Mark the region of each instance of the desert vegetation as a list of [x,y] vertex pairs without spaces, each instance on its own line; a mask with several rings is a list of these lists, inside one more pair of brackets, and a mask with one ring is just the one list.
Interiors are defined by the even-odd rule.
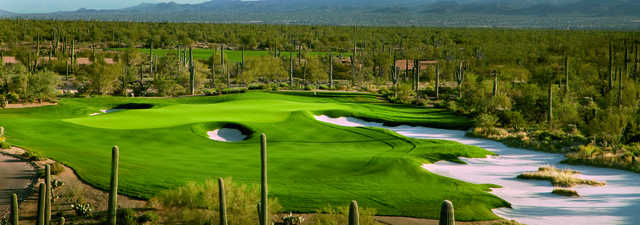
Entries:
[[523,179],[528,179],[549,180],[554,186],[565,187],[572,187],[578,185],[585,185],[604,186],[606,183],[593,180],[582,179],[574,176],[581,173],[577,171],[565,169],[560,169],[549,166],[538,168],[538,171],[532,172],[526,172],[521,174],[516,178]]

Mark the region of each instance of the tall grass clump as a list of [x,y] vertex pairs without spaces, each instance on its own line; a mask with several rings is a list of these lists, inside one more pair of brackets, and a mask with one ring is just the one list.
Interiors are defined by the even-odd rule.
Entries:
[[576,177],[580,172],[567,169],[561,169],[551,166],[544,166],[533,172],[526,172],[521,174],[516,177],[522,179],[547,180],[551,181],[554,186],[565,187],[571,187],[582,184],[586,185],[599,186],[603,186],[607,183],[593,180],[589,180]]
[[[159,214],[164,221],[159,221],[164,224],[190,224],[195,225],[216,224],[220,221],[219,206],[219,187],[218,180],[208,180],[203,183],[190,182],[183,186],[178,188],[161,192],[150,200],[151,206],[157,209]],[[234,183],[231,178],[225,178],[224,181],[227,215],[227,220],[228,224],[257,224],[258,220],[258,212],[256,207],[256,203],[260,202],[260,188],[256,185],[246,185]],[[276,199],[269,199],[269,212],[276,213],[280,211],[282,207]]]

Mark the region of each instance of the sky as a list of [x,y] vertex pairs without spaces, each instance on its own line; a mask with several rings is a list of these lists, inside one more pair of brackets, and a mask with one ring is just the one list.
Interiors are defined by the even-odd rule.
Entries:
[[[133,6],[142,3],[147,3],[170,2],[170,0],[0,0],[0,9],[3,10],[19,13],[39,13],[75,10],[82,8],[95,9],[115,9]],[[206,0],[172,0],[174,2],[179,3],[196,3],[203,2]]]

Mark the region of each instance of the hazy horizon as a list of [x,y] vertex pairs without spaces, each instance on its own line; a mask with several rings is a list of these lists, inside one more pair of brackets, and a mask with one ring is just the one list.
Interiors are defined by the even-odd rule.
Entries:
[[47,13],[59,11],[71,11],[83,8],[94,9],[118,9],[137,5],[143,3],[157,3],[166,2],[187,3],[199,3],[207,0],[98,0],[94,1],[76,0],[23,0],[19,1],[13,0],[0,0],[0,10],[4,10],[16,13]]

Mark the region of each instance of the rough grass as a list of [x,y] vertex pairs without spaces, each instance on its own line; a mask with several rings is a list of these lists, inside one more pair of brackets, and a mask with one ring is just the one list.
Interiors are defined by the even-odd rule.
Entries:
[[[316,96],[289,93],[285,94],[251,91],[246,93],[208,97],[161,98],[122,98],[118,97],[64,98],[57,105],[38,108],[0,110],[0,126],[7,127],[8,141],[72,167],[82,180],[105,191],[109,188],[111,146],[118,144],[120,148],[120,194],[147,199],[164,190],[177,188],[193,181],[200,183],[216,177],[233,177],[238,184],[255,185],[260,183],[259,135],[253,135],[245,141],[230,143],[212,141],[200,133],[201,127],[212,128],[216,124],[238,124],[257,133],[266,133],[269,141],[269,195],[278,198],[285,212],[310,213],[329,205],[344,205],[356,199],[362,208],[375,208],[380,215],[438,218],[440,202],[447,199],[457,202],[456,215],[459,220],[490,220],[499,218],[491,212],[491,208],[504,207],[509,204],[488,192],[490,185],[472,184],[433,174],[421,168],[420,165],[457,156],[470,157],[484,157],[491,153],[483,149],[450,141],[409,139],[383,129],[345,127],[319,122],[312,117],[312,113],[340,112],[398,123],[433,124],[466,124],[469,120],[437,109],[385,104],[374,95],[329,93]],[[89,114],[127,103],[152,104],[152,108],[121,111],[93,116]]]
[[[174,189],[161,192],[150,200],[151,205],[156,208],[161,216],[163,224],[217,224],[220,219],[219,208],[219,188],[217,180],[208,180],[202,183],[189,182],[184,186]],[[224,180],[227,210],[227,217],[229,224],[254,224],[259,221],[256,203],[260,201],[260,190],[258,186],[254,185],[243,185],[232,182],[231,178],[225,178]],[[269,206],[270,214],[280,211],[282,207],[276,199],[269,199]]]
[[571,197],[577,197],[581,196],[577,193],[577,191],[569,189],[561,188],[556,188],[551,192],[554,194]]
[[578,185],[582,185],[603,186],[607,183],[593,180],[583,179],[575,176],[581,172],[566,169],[561,169],[551,166],[545,166],[538,169],[538,171],[532,172],[526,172],[521,174],[516,177],[522,179],[547,180],[551,181],[554,186],[565,187],[572,187]]

